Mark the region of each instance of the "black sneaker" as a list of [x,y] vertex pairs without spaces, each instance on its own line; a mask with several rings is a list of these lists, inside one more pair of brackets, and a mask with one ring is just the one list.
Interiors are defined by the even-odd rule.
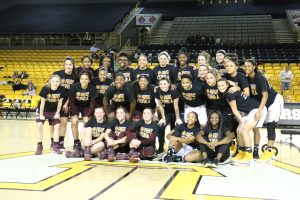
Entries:
[[210,160],[207,158],[200,161],[200,166],[207,167],[211,166],[210,165]]
[[81,142],[80,141],[75,143],[74,142],[73,150],[81,150],[82,149],[81,146]]
[[42,155],[43,151],[43,145],[37,145],[37,146],[36,150],[35,155]]
[[61,149],[65,149],[64,145],[64,141],[60,141],[62,142],[59,142],[59,148]]
[[253,155],[254,160],[255,159],[259,159],[259,157],[258,148],[254,148]]
[[211,163],[211,167],[213,168],[217,168],[219,164],[219,161],[216,157]]
[[169,147],[166,155],[164,159],[166,163],[167,162],[168,163],[169,162],[173,162],[173,158],[172,158],[175,153],[175,151],[173,147]]
[[89,147],[85,147],[84,154],[84,161],[90,161],[92,157],[91,150],[91,148]]
[[184,162],[183,157],[181,156],[173,155],[172,160],[174,162]]

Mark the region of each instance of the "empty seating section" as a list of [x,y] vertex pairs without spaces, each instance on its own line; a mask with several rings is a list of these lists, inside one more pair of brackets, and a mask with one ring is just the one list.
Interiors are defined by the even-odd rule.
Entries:
[[176,17],[170,31],[169,37],[170,39],[170,43],[185,43],[187,37],[192,33],[208,34],[213,33],[214,38],[220,38],[220,42],[224,44],[260,44],[264,43],[267,44],[271,43],[275,43],[275,37],[272,25],[272,19],[271,15],[247,15],[243,16],[217,16],[195,17]]
[[[68,56],[74,57],[76,66],[81,66],[81,59],[83,55],[89,54],[89,51],[85,50],[0,50],[0,67],[2,68],[0,71],[0,95],[4,95],[6,99],[2,99],[2,109],[4,105],[9,107],[13,107],[13,99],[20,99],[25,102],[21,104],[21,108],[30,108],[32,109],[37,106],[37,103],[39,99],[38,95],[41,89],[47,82],[49,78],[54,71],[61,70],[64,68],[63,65],[64,59]],[[23,96],[24,90],[18,90],[14,92],[11,85],[7,84],[2,86],[2,84],[8,81],[15,81],[19,78],[14,79],[12,78],[3,78],[8,76],[12,76],[14,71],[18,71],[19,73],[23,70],[27,70],[26,71],[29,75],[28,79],[23,79],[21,83],[26,84],[29,79],[33,81],[33,82],[37,88],[36,92],[37,96],[33,97],[29,96]],[[99,65],[96,61],[93,65],[94,68]],[[29,106],[28,103],[27,99],[31,99]],[[3,104],[5,102],[6,100],[6,104]]]

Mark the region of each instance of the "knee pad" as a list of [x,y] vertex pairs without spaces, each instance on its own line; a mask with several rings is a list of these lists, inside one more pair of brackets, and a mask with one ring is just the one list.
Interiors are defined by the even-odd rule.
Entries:
[[275,131],[277,123],[275,121],[267,123],[267,130],[268,136],[268,140],[275,140],[276,136],[276,132]]

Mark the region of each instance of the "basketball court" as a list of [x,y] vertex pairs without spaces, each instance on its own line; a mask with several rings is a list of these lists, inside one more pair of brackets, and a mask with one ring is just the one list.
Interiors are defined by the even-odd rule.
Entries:
[[[166,163],[150,161],[134,164],[124,161],[110,163],[96,158],[91,161],[85,161],[81,158],[66,158],[62,155],[58,155],[46,150],[42,156],[34,156],[36,132],[35,122],[28,120],[0,120],[1,133],[0,138],[0,184],[0,199],[10,200],[15,199],[76,199],[296,199],[299,194],[300,170],[300,153],[294,148],[277,143],[279,154],[272,163],[261,163],[255,162],[248,166],[233,166],[229,164],[221,165],[216,169],[204,168],[192,163]],[[45,129],[44,147],[50,146],[48,124]],[[66,147],[71,146],[72,139],[69,126],[66,141]],[[281,136],[277,129],[277,141],[283,140],[288,136]],[[263,132],[261,141],[265,141],[266,134]],[[296,138],[295,144],[300,140]]]

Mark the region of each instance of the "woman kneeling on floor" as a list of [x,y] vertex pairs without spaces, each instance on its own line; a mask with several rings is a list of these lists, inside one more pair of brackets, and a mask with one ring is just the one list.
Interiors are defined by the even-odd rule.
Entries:
[[201,155],[199,151],[195,150],[195,146],[196,136],[199,132],[201,128],[200,127],[197,114],[193,111],[192,111],[187,114],[187,122],[175,127],[174,131],[170,132],[167,136],[167,138],[170,142],[169,143],[169,148],[166,156],[164,156],[163,160],[167,162],[180,162],[184,161],[189,162],[195,162],[200,160]]

